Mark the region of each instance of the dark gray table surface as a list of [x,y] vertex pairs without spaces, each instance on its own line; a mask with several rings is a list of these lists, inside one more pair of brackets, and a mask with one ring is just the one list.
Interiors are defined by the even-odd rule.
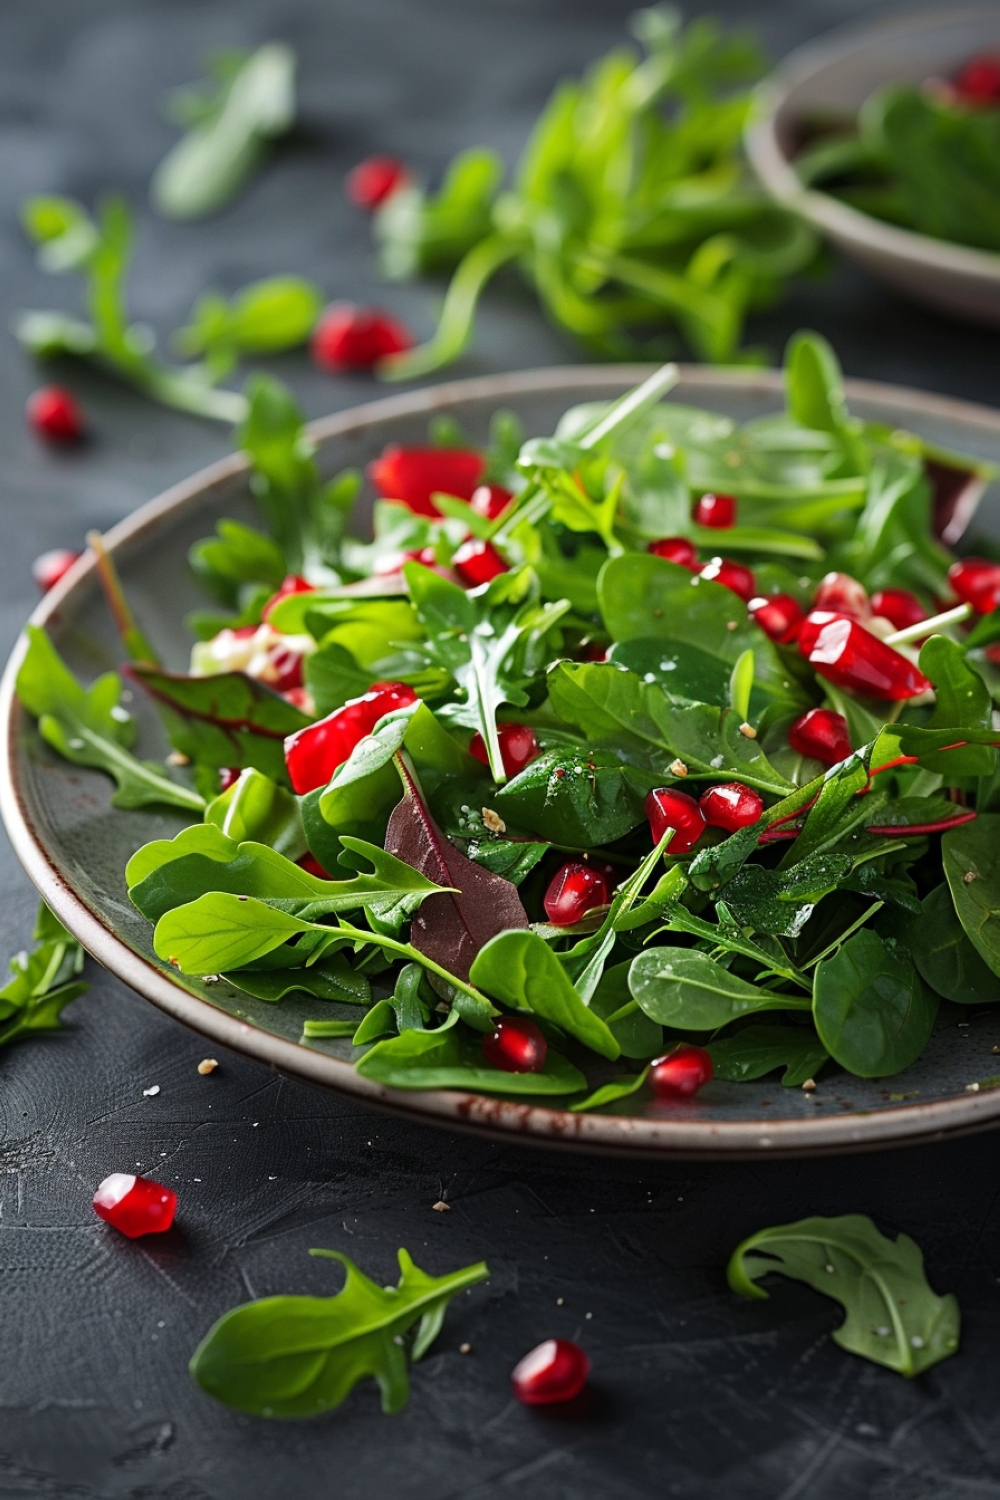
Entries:
[[[237,1496],[450,1497],[721,1497],[725,1500],[984,1500],[1000,1496],[996,1349],[1000,1330],[1000,1135],[870,1157],[815,1162],[655,1166],[543,1152],[425,1129],[365,1111],[226,1054],[210,1079],[195,1071],[208,1046],[98,971],[63,1033],[0,1056],[0,1496],[216,1500]],[[75,284],[38,273],[16,223],[18,204],[28,193],[126,191],[139,214],[133,305],[154,327],[176,327],[199,291],[285,270],[311,275],[332,296],[387,302],[423,332],[433,324],[436,286],[380,287],[363,220],[342,200],[342,173],[370,150],[399,151],[430,174],[461,144],[490,141],[512,157],[553,82],[618,40],[631,7],[627,0],[126,0],[35,0],[0,11],[0,324],[19,306],[77,306]],[[373,1386],[358,1390],[339,1412],[307,1424],[249,1421],[219,1407],[191,1386],[184,1367],[194,1345],[217,1314],[252,1294],[335,1290],[338,1271],[305,1255],[313,1244],[344,1249],[380,1279],[390,1279],[399,1244],[435,1273],[487,1257],[493,1278],[455,1305],[400,1417],[382,1418]],[[73,455],[41,450],[24,428],[21,408],[38,375],[10,338],[0,344],[1,645],[7,651],[34,600],[28,564],[41,549],[79,541],[228,449],[226,430],[163,412],[86,370],[68,373],[92,417],[93,442]],[[779,1282],[769,1304],[738,1303],[724,1286],[726,1255],[746,1232],[805,1214],[861,1211],[920,1240],[936,1287],[957,1292],[965,1315],[962,1353],[911,1384],[839,1351],[829,1339],[837,1309],[805,1289]],[[173,136],[156,112],[164,91],[193,77],[206,50],[286,37],[301,56],[303,128],[242,200],[219,218],[194,227],[158,223],[143,205],[147,176]],[[945,322],[843,269],[799,288],[753,330],[777,351],[790,330],[806,322],[835,338],[849,372],[1000,404],[996,333]],[[509,284],[488,297],[466,374],[572,361],[580,353],[544,324],[526,293]],[[511,1401],[507,1373],[524,1350],[550,1334],[580,1339],[594,1359],[593,1398],[582,1415],[538,1414]],[[106,1172],[141,1168],[177,1188],[180,1226],[161,1241],[125,1242],[94,1220],[89,1196]],[[715,8],[759,24],[774,55],[828,26],[870,10],[863,0],[755,0]],[[325,379],[301,356],[274,362],[315,416],[378,394],[368,379]],[[34,894],[6,846],[0,856],[0,950],[27,942]]]

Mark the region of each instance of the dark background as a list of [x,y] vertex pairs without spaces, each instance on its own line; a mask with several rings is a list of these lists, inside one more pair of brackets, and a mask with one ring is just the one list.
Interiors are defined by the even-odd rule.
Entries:
[[[997,1343],[1000,1336],[1000,1136],[883,1155],[796,1163],[634,1165],[463,1138],[378,1116],[226,1054],[210,1079],[195,1070],[209,1048],[100,972],[63,1032],[0,1056],[0,1496],[206,1500],[282,1494],[482,1500],[516,1494],[558,1500],[720,1496],[720,1500],[992,1500],[1000,1495]],[[161,330],[179,326],[198,292],[284,271],[312,276],[330,296],[383,301],[425,334],[433,326],[436,286],[380,287],[363,218],[342,199],[342,174],[371,150],[397,151],[430,175],[462,144],[491,143],[513,158],[553,83],[618,41],[632,5],[622,0],[61,0],[6,3],[0,18],[0,322],[19,306],[78,307],[76,282],[38,273],[17,224],[18,204],[28,193],[126,191],[140,217],[132,299],[137,314]],[[329,1417],[285,1426],[239,1418],[189,1384],[186,1358],[216,1316],[250,1295],[337,1290],[338,1270],[305,1255],[312,1244],[340,1248],[387,1282],[402,1243],[433,1273],[486,1257],[493,1278],[456,1303],[400,1417],[382,1418],[370,1384]],[[164,412],[86,370],[62,371],[87,406],[94,438],[73,455],[42,450],[23,427],[23,401],[40,378],[10,337],[0,344],[1,644],[5,653],[34,602],[28,565],[45,547],[72,545],[229,449],[226,429]],[[870,1212],[887,1232],[909,1231],[923,1246],[934,1286],[958,1293],[964,1313],[963,1352],[912,1384],[838,1350],[829,1339],[838,1311],[802,1287],[778,1282],[769,1304],[738,1303],[726,1290],[723,1267],[734,1244],[751,1230],[811,1213]],[[301,56],[302,129],[245,196],[218,219],[190,227],[157,222],[144,206],[146,181],[174,134],[156,112],[165,90],[194,78],[207,50],[287,38]],[[849,373],[1000,403],[996,333],[939,320],[844,269],[801,287],[750,331],[778,352],[790,330],[807,322],[834,338]],[[544,325],[526,293],[510,282],[488,296],[467,374],[573,361],[579,352]],[[594,1360],[593,1401],[581,1417],[530,1412],[510,1400],[507,1373],[522,1352],[551,1334],[580,1339]],[[89,1197],[106,1172],[144,1169],[178,1190],[180,1227],[161,1240],[127,1242],[94,1219]],[[757,23],[774,57],[834,23],[872,13],[863,0],[716,5],[716,11]],[[371,381],[323,378],[302,356],[273,362],[315,416],[378,394]],[[7,850],[0,857],[0,949],[28,941],[34,900],[26,879]]]

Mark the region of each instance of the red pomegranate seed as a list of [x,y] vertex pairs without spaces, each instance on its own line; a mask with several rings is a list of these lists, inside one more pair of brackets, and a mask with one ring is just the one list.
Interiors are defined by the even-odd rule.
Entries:
[[309,851],[296,861],[297,865],[306,872],[320,878],[327,879],[334,878],[329,873]]
[[408,185],[411,179],[405,164],[398,159],[385,155],[375,155],[361,162],[350,171],[345,180],[345,190],[348,197],[356,206],[369,210],[377,208],[401,187]]
[[791,643],[796,639],[803,613],[796,600],[786,593],[777,593],[769,596],[754,596],[748,603],[749,614],[771,640],[781,643]]
[[830,572],[821,580],[813,600],[812,610],[836,613],[860,620],[868,619],[871,613],[867,592],[859,582],[846,573]]
[[656,540],[648,544],[647,551],[651,554],[666,559],[695,573],[699,568],[696,549],[691,541],[682,537],[668,537]]
[[654,1061],[650,1066],[649,1083],[657,1098],[663,1100],[693,1097],[703,1085],[711,1080],[713,1073],[712,1061],[708,1052],[700,1047],[689,1045],[681,1045],[672,1052]]
[[481,484],[473,492],[470,503],[472,510],[477,514],[488,520],[495,520],[502,514],[514,497],[512,492],[500,486],[489,484]]
[[[515,723],[505,723],[497,725],[497,730],[503,767],[508,777],[515,776],[540,754],[540,747],[533,731],[529,726]],[[469,746],[470,753],[484,764],[490,764],[484,737],[477,730]]]
[[32,575],[35,583],[43,593],[47,592],[61,580],[82,554],[66,549],[56,549],[44,553],[37,557],[32,564]]
[[757,594],[756,583],[753,572],[745,566],[721,557],[714,557],[700,569],[700,576],[717,582],[735,593],[746,602]]
[[737,500],[731,495],[706,493],[695,502],[692,509],[692,519],[695,524],[703,527],[715,529],[728,529],[736,524]]
[[219,781],[220,793],[226,792],[234,785],[241,775],[240,769],[232,767],[224,767],[219,770]]
[[868,697],[900,701],[917,696],[931,689],[932,684],[908,658],[884,643],[855,620],[842,617],[822,626],[811,649],[805,654],[817,673],[841,688]]
[[279,693],[286,693],[303,687],[303,654],[279,643],[267,652],[269,665],[276,675],[268,679],[267,685]]
[[307,715],[314,716],[316,711],[314,698],[307,687],[294,687],[284,691],[282,695],[291,705]]
[[166,1231],[173,1223],[177,1201],[176,1193],[146,1177],[123,1173],[112,1173],[101,1182],[93,1198],[93,1207],[99,1217],[130,1238]]
[[698,803],[707,824],[732,832],[757,822],[764,808],[763,798],[756,791],[739,782],[714,785],[703,793]]
[[607,884],[602,874],[582,862],[571,861],[564,864],[553,877],[544,896],[543,904],[546,915],[551,925],[568,926],[580,921],[592,908],[607,905],[610,899]]
[[849,616],[839,613],[812,610],[800,623],[796,635],[796,642],[801,653],[807,657],[815,645],[823,629],[836,620],[851,620]]
[[813,708],[794,720],[788,731],[788,743],[796,753],[814,758],[827,765],[833,765],[849,756],[852,751],[847,722],[843,715],[825,708]]
[[549,1339],[540,1344],[521,1359],[512,1371],[511,1378],[513,1392],[517,1400],[526,1405],[544,1405],[570,1401],[580,1394],[586,1384],[591,1368],[589,1358],[579,1346],[569,1340]]
[[390,444],[379,458],[369,465],[367,473],[379,497],[398,501],[416,513],[436,517],[440,514],[432,499],[434,493],[443,493],[471,502],[472,495],[479,486],[486,461],[480,452],[451,448],[404,448]]
[[62,387],[48,386],[39,389],[29,398],[26,409],[27,420],[37,435],[48,442],[65,445],[78,442],[83,437],[85,424],[81,408],[71,393]]
[[484,1057],[493,1065],[508,1072],[519,1073],[540,1072],[544,1066],[547,1052],[547,1042],[539,1027],[532,1021],[526,1018],[504,1016],[497,1019],[494,1031],[482,1036],[482,1050]]
[[470,538],[457,549],[452,558],[452,567],[465,587],[472,588],[485,584],[508,570],[508,565],[491,543],[480,539]]
[[997,605],[997,599],[1000,592],[1000,565],[985,559],[972,557],[952,564],[948,574],[949,583],[960,601],[968,604],[978,613],[990,613]]
[[1000,103],[1000,55],[982,54],[972,58],[962,67],[955,80],[955,89],[962,102],[975,105],[988,105]]
[[919,623],[927,618],[927,612],[916,596],[907,590],[892,588],[876,592],[871,599],[871,607],[873,615],[887,620],[899,631]]
[[593,662],[602,663],[607,662],[610,648],[599,643],[590,641],[577,652],[577,659],[584,662]]
[[284,740],[285,761],[294,791],[301,795],[328,784],[336,768],[347,760],[358,743],[371,733],[378,721],[386,714],[415,702],[417,696],[409,685],[390,683],[374,683],[366,694],[349,702],[323,719],[296,732]]
[[262,620],[267,622],[271,613],[282,600],[293,595],[315,591],[315,586],[310,583],[301,575],[290,574],[285,577],[279,588],[266,602],[262,611]]
[[402,322],[383,310],[375,308],[361,308],[347,302],[330,306],[323,315],[312,336],[311,349],[315,364],[334,372],[371,369],[382,359],[412,348],[415,342],[413,335]]
[[675,830],[666,851],[669,855],[687,853],[697,842],[706,827],[705,816],[697,801],[686,793],[670,788],[652,790],[646,797],[644,805],[654,844],[658,844],[669,827]]

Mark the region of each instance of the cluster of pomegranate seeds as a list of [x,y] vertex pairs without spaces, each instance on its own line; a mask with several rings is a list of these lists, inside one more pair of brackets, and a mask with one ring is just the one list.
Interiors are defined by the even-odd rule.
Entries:
[[262,610],[262,621],[268,621],[271,613],[280,602],[286,598],[297,594],[314,592],[316,588],[300,575],[292,574],[286,576],[279,588],[267,601]]
[[471,537],[457,549],[451,560],[451,565],[461,581],[468,589],[488,583],[508,569],[508,564],[493,545],[488,541]]
[[408,185],[411,179],[409,172],[404,163],[396,158],[386,155],[375,155],[361,162],[349,172],[345,180],[345,191],[351,202],[362,209],[371,210],[378,208],[401,187]]
[[99,1217],[130,1238],[167,1231],[173,1223],[177,1202],[176,1194],[171,1190],[145,1177],[124,1173],[112,1173],[101,1182],[93,1198],[93,1207]]
[[961,69],[955,79],[954,85],[956,94],[962,102],[974,105],[1000,105],[1000,55],[982,54],[970,59]]
[[413,347],[416,340],[406,325],[386,311],[375,308],[362,308],[349,303],[339,303],[327,308],[312,335],[311,349],[314,360],[321,368],[336,372],[371,369],[384,358],[401,353]]
[[857,621],[845,615],[829,615],[826,611],[808,615],[799,633],[799,648],[818,674],[842,689],[867,697],[900,701],[918,696],[931,689],[932,684],[907,657],[886,644]]
[[908,589],[890,588],[875,593],[871,599],[871,607],[873,615],[889,621],[898,631],[920,623],[927,618],[927,612],[919,600]]
[[742,783],[735,782],[712,785],[701,796],[698,804],[707,825],[733,832],[757,822],[763,812],[764,802],[759,793]]
[[672,788],[662,788],[651,791],[646,797],[644,806],[654,844],[658,844],[669,828],[675,830],[666,851],[672,855],[685,853],[694,847],[707,825],[705,815],[699,804],[692,796]]
[[793,722],[788,731],[788,743],[796,753],[814,758],[827,765],[833,765],[849,756],[852,751],[847,722],[842,714],[823,708],[814,708],[803,714]]
[[571,1341],[557,1338],[544,1341],[522,1358],[512,1371],[511,1380],[514,1397],[524,1405],[544,1405],[572,1401],[583,1389],[590,1373],[590,1360],[580,1347]]
[[47,592],[61,580],[82,554],[66,549],[56,549],[42,554],[35,559],[31,569],[34,582],[43,593]]
[[478,515],[489,520],[495,520],[504,512],[514,497],[512,492],[500,486],[489,484],[481,484],[474,490],[470,501],[471,509]]
[[380,457],[368,465],[368,476],[380,497],[401,503],[417,514],[438,518],[440,514],[432,498],[435,493],[442,493],[469,501],[480,486],[486,463],[484,456],[476,451],[453,448],[406,448],[390,444]]
[[482,1052],[488,1062],[505,1071],[516,1073],[529,1073],[541,1071],[544,1066],[547,1052],[547,1042],[539,1027],[529,1019],[521,1017],[503,1016],[497,1020],[493,1031],[484,1035],[482,1039]]
[[44,440],[53,444],[66,445],[79,442],[84,435],[85,425],[82,410],[72,394],[64,388],[56,386],[48,386],[39,389],[29,398],[26,409],[27,420],[35,433]]
[[[505,723],[497,725],[497,733],[503,767],[507,777],[514,777],[540,754],[540,746],[532,729],[528,726],[516,723]],[[469,751],[473,756],[484,764],[490,764],[484,737],[477,731],[470,742]]]
[[791,644],[796,638],[804,614],[796,600],[786,593],[776,593],[768,596],[755,596],[748,601],[748,611],[751,617],[771,640],[783,644]]
[[607,880],[600,871],[580,861],[569,861],[558,870],[550,882],[543,899],[543,906],[549,922],[557,926],[569,926],[578,922],[591,910],[608,904],[610,896]]
[[648,544],[647,552],[686,568],[693,572],[697,572],[700,566],[695,547],[689,539],[681,537],[669,537],[656,540]]
[[757,594],[756,581],[753,573],[748,567],[719,556],[713,558],[700,569],[700,577],[717,582],[735,593],[747,603]]
[[369,735],[384,715],[415,702],[417,696],[409,686],[398,682],[380,682],[372,685],[367,693],[349,702],[323,719],[296,732],[284,740],[285,761],[294,791],[301,795],[327,785],[337,767],[347,760],[356,746]]
[[736,521],[737,502],[734,496],[705,493],[692,506],[692,521],[702,527],[716,529],[727,529],[733,527]]
[[969,604],[977,613],[986,614],[996,608],[1000,597],[1000,564],[982,558],[972,557],[957,562],[949,568],[948,579],[954,593],[961,602]]
[[661,1100],[673,1100],[693,1097],[703,1085],[711,1080],[713,1073],[711,1057],[706,1050],[692,1045],[681,1045],[670,1053],[654,1061],[650,1066],[649,1083],[655,1096]]

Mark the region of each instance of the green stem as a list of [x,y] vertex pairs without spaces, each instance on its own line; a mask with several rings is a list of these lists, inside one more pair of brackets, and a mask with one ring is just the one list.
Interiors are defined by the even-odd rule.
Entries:
[[804,966],[806,970],[814,967],[830,954],[841,946],[855,932],[869,921],[885,905],[880,901],[875,903],[849,926],[841,935]]
[[932,634],[949,625],[961,623],[970,617],[973,612],[971,605],[964,603],[939,614],[895,632],[884,638],[884,643],[893,647],[922,639],[927,635]]
[[332,936],[345,936],[367,944],[373,944],[408,960],[417,963],[441,979],[450,986],[473,999],[478,1005],[487,1009],[489,1013],[495,1013],[496,1009],[486,995],[475,987],[460,979],[410,944],[367,930],[357,928],[340,920],[336,928],[329,929]]

